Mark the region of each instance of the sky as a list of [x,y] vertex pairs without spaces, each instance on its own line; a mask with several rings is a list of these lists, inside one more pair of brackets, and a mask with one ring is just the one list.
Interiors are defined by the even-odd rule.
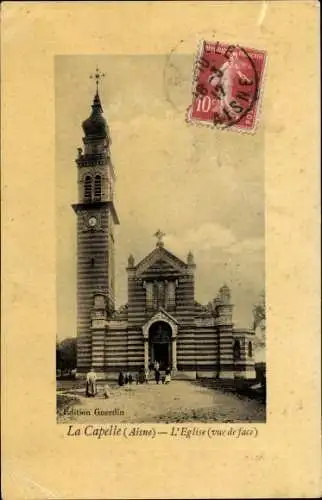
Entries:
[[196,264],[196,301],[206,304],[215,297],[220,286],[225,282],[231,287],[235,327],[250,327],[252,320],[252,308],[265,287],[264,131],[260,128],[252,135],[187,124],[185,120],[186,109],[191,102],[191,88],[194,54],[172,54],[171,57],[158,55],[55,56],[55,99],[57,278],[57,337],[62,338],[76,335],[76,217],[71,207],[77,200],[77,170],[75,162],[78,147],[83,147],[81,122],[90,115],[96,85],[88,76],[94,72],[97,64],[105,76],[100,85],[100,94],[105,117],[108,122],[112,139],[111,154],[116,174],[115,201],[120,223],[116,230],[116,307],[127,303],[127,257],[132,252],[137,263],[154,249],[156,241],[154,234],[159,228],[165,233],[164,242],[166,248],[185,261],[188,252],[193,251]]

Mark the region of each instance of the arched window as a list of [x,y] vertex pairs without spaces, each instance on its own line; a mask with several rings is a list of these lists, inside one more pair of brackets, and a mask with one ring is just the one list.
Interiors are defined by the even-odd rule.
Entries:
[[158,309],[161,307],[165,307],[165,283],[162,281],[155,281],[153,284],[153,307],[154,309]]
[[252,343],[250,340],[248,343],[248,357],[249,357],[251,358],[253,354],[252,351]]
[[153,284],[152,282],[148,282],[145,284],[146,292],[146,306],[148,310],[152,309],[153,307]]
[[239,339],[234,341],[233,350],[233,357],[234,361],[239,361],[241,358],[241,348]]
[[94,186],[94,198],[96,201],[100,201],[101,199],[101,177],[100,175],[96,175],[95,177]]
[[158,283],[155,281],[153,284],[153,309],[158,309]]
[[159,301],[158,307],[165,307],[165,283],[162,281],[158,283],[158,303]]
[[92,184],[90,175],[85,177],[84,186],[84,200],[87,201],[91,201],[92,195]]
[[169,310],[174,309],[176,304],[175,287],[175,283],[174,281],[170,281],[167,285],[167,290],[166,305]]

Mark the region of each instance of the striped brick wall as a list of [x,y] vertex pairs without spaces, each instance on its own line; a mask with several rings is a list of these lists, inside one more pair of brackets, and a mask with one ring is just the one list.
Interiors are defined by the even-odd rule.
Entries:
[[128,369],[134,371],[138,371],[139,368],[144,366],[144,341],[141,328],[134,328],[128,331],[127,344],[127,363]]
[[176,309],[174,315],[179,323],[183,325],[190,325],[194,322],[194,277],[191,275],[184,275],[178,279],[178,285],[176,291]]
[[104,372],[104,353],[105,337],[105,333],[104,329],[92,329],[91,335],[92,337],[92,350],[91,365],[96,372]]
[[179,328],[177,339],[177,366],[178,370],[195,370],[196,361],[195,340],[195,330],[192,324],[190,327],[185,327]]
[[[208,316],[204,319],[196,320],[196,311],[194,299],[194,276],[192,272],[183,273],[177,280],[176,295],[176,307],[169,312],[177,320],[179,325],[177,339],[177,367],[179,371],[211,371],[218,370],[219,364],[219,337],[214,323],[214,319]],[[146,291],[141,280],[136,279],[135,270],[129,270],[128,285],[128,351],[123,353],[122,363],[134,368],[143,364],[144,360],[144,346],[142,332],[142,326],[156,311],[146,311]]]
[[145,321],[147,317],[146,306],[146,291],[141,280],[137,280],[134,276],[129,276],[128,281],[128,321],[130,326],[136,327],[140,327]]
[[219,353],[220,375],[223,378],[233,378],[234,370],[233,347],[233,329],[232,324],[223,324],[218,324],[219,346]]
[[105,369],[106,372],[116,372],[122,370],[137,371],[140,367],[144,365],[144,345],[143,341],[142,330],[138,329],[128,329],[127,322],[110,321],[108,328],[105,334],[104,357]]
[[111,371],[112,372],[118,371],[126,369],[127,361],[127,327],[126,322],[110,322],[107,330],[105,336],[104,354],[105,366],[105,371],[107,372]]
[[[77,214],[77,319],[77,332],[78,336],[77,359],[77,365],[78,371],[83,372],[89,369],[91,365],[92,357],[91,320],[91,312],[93,305],[93,297],[94,291],[101,287],[106,289],[109,282],[109,223],[108,206],[99,209],[101,224],[99,229],[91,231],[84,227],[84,212]],[[108,293],[110,302],[114,302],[113,291],[108,288]],[[89,204],[88,215],[97,215],[97,209],[91,209]]]
[[196,367],[199,372],[206,371],[218,370],[219,366],[218,359],[219,361],[219,344],[217,331],[215,330],[214,325],[208,324],[210,323],[204,320],[204,324],[197,327],[195,338],[196,346]]

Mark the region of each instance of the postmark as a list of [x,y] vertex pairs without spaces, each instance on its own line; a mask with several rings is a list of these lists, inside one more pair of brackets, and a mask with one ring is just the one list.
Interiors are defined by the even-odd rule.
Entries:
[[258,119],[264,73],[267,57],[266,51],[253,49],[219,42],[208,42],[203,40],[200,44],[195,62],[193,83],[192,102],[187,111],[187,122],[213,126],[219,128],[232,128],[239,131],[254,132]]

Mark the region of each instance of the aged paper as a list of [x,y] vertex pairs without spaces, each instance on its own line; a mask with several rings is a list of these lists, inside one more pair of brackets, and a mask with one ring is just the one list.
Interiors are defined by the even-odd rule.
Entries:
[[[319,366],[320,334],[319,330],[318,137],[318,5],[313,2],[232,2],[48,3],[44,5],[25,2],[5,3],[2,8],[2,187],[3,272],[2,331],[2,480],[4,498],[192,498],[317,497],[320,492]],[[227,399],[232,416],[204,418],[201,402],[180,418],[179,411],[159,415],[145,412],[155,404],[152,397],[144,404],[144,390],[163,396],[179,387],[177,398],[183,397],[190,381],[172,380],[168,386],[133,389],[133,399],[143,397],[141,408],[120,416],[65,420],[56,415],[55,345],[57,338],[76,335],[76,217],[70,205],[79,203],[75,159],[85,163],[82,123],[89,115],[94,94],[96,65],[106,74],[98,90],[111,135],[111,154],[116,173],[115,202],[121,222],[115,233],[117,323],[124,320],[122,305],[127,301],[127,274],[155,248],[162,253],[163,244],[179,257],[187,276],[196,263],[196,296],[200,314],[196,329],[210,319],[221,330],[209,303],[220,286],[219,308],[229,307],[227,288],[221,286],[228,281],[235,303],[234,329],[243,347],[250,338],[243,328],[250,324],[252,308],[263,283],[266,299],[266,338],[267,402],[262,411],[237,416],[233,395]],[[179,339],[170,349],[146,343],[144,366],[151,361],[172,362],[178,372],[225,379],[232,366],[214,358],[207,366],[205,349],[193,358],[194,371],[185,359]],[[210,100],[193,101],[193,90],[202,91],[196,60],[203,40],[205,50],[213,50],[213,70],[206,83],[229,99],[229,114],[224,99],[216,99],[216,124],[188,123],[189,107],[194,101],[197,121],[209,122]],[[241,88],[229,85],[223,53],[237,47],[244,60],[240,67],[234,58],[232,64]],[[84,231],[100,228],[104,216],[84,213]],[[248,100],[243,87],[251,88],[253,66],[257,76],[252,109],[241,105]],[[177,328],[176,317],[163,305],[156,318]],[[101,399],[96,406],[113,409],[116,405]],[[81,404],[94,407],[81,388]],[[142,325],[143,335],[150,335],[153,322]],[[100,351],[91,357],[100,369]],[[207,398],[207,389],[198,387],[200,398]],[[141,264],[144,287],[149,281]],[[91,136],[91,122],[83,132]],[[95,256],[87,264],[95,269]],[[91,430],[104,428],[99,436]],[[84,364],[84,374],[93,366]],[[248,366],[253,355],[248,349]]]

